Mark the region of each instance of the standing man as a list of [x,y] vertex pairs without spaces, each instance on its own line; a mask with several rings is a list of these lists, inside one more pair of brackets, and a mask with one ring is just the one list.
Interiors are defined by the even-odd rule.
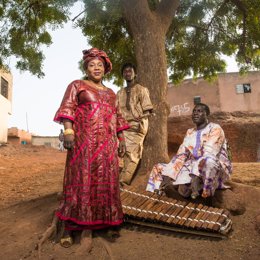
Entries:
[[63,129],[60,129],[59,140],[60,141],[59,144],[59,149],[62,153],[64,150],[64,134]]
[[148,130],[148,117],[152,112],[153,106],[150,99],[148,89],[135,82],[136,76],[136,66],[130,63],[127,63],[122,66],[121,73],[126,82],[126,87],[120,90],[117,94],[117,104],[122,112],[122,116],[128,121],[130,128],[124,131],[124,134],[126,146],[126,152],[123,158],[124,164],[121,174],[120,183],[130,185],[134,174],[140,160],[142,156],[143,147],[143,143]]

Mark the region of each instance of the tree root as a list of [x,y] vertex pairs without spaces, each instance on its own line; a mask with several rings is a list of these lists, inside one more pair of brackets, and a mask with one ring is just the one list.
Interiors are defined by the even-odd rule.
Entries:
[[47,240],[53,237],[56,237],[58,232],[58,229],[59,219],[54,213],[53,219],[51,224],[47,229],[42,235],[39,241],[36,246],[36,248],[38,251],[38,257],[40,260],[41,254],[42,245],[47,241],[45,240]]
[[[41,257],[41,253],[43,244],[49,239],[54,239],[55,242],[61,241],[60,240],[63,235],[65,226],[64,221],[60,221],[59,219],[54,212],[53,217],[51,224],[41,236],[40,235],[39,241],[36,245],[35,249],[38,251],[38,259],[42,258]],[[111,247],[110,247],[108,242],[103,238],[102,237],[98,237],[99,240],[106,251],[111,260],[115,259],[112,252]],[[76,251],[76,255],[84,253],[90,253],[90,252],[92,248],[92,241],[91,242],[90,245],[86,247],[86,243],[82,243],[82,245]],[[85,240],[84,239],[84,234],[83,232],[81,239]],[[92,234],[88,237],[92,240],[92,238]]]
[[105,239],[101,237],[98,237],[98,238],[105,249],[111,260],[115,260],[115,257],[114,259],[113,254],[111,248]]

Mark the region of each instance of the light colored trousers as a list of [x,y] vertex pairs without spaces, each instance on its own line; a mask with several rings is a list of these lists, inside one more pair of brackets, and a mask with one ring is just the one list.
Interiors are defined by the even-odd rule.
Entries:
[[124,166],[121,172],[120,181],[126,184],[130,185],[135,172],[139,162],[142,156],[143,148],[143,144],[148,128],[148,119],[146,118],[147,119],[142,119],[141,124],[142,125],[135,129],[131,128],[128,130],[124,131],[124,135],[126,144],[126,152],[123,159]]

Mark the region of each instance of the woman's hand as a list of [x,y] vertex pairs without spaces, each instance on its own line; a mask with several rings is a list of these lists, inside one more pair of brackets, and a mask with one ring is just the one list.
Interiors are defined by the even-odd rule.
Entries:
[[69,150],[73,148],[74,144],[74,140],[75,138],[74,136],[73,123],[72,121],[68,119],[64,119],[63,122],[65,131],[64,129],[64,148]]
[[73,134],[68,134],[70,135],[64,135],[64,148],[70,150],[73,148],[74,144],[74,140],[75,138]]
[[119,140],[119,144],[118,153],[119,157],[121,157],[121,159],[124,155],[126,151],[126,145],[124,140]]

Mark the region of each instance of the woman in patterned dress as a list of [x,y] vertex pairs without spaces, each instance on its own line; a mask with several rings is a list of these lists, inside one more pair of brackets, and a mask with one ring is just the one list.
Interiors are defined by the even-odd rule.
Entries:
[[61,241],[61,246],[68,247],[73,243],[71,235],[71,230],[82,230],[82,240],[85,238],[90,240],[92,234],[91,230],[117,226],[121,224],[123,220],[122,206],[120,200],[118,153],[121,157],[125,152],[125,144],[122,130],[129,128],[127,122],[123,119],[119,110],[116,106],[116,96],[112,90],[104,86],[102,82],[103,75],[111,71],[112,65],[108,57],[105,52],[96,48],[83,51],[83,65],[87,76],[85,80],[76,80],[69,84],[67,88],[60,106],[55,116],[54,121],[64,124],[64,147],[68,150],[64,175],[63,198],[57,211],[56,214],[61,220],[65,222],[65,233]]

